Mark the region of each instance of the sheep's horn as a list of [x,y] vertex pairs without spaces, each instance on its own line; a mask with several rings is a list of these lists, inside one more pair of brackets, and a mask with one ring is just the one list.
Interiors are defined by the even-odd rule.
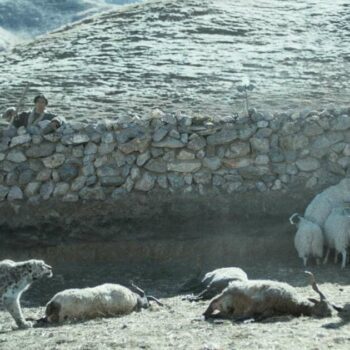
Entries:
[[145,296],[145,292],[140,288],[133,283],[133,281],[130,281],[132,287],[139,293],[141,297],[144,297]]
[[150,301],[154,301],[160,306],[164,306],[164,304],[158,300],[158,299],[153,296],[147,296],[147,300]]
[[292,214],[292,215],[289,219],[290,222],[293,226],[295,223],[293,220],[294,216],[295,217],[300,215],[297,213],[296,213]]
[[304,271],[304,273],[308,274],[310,277],[311,284],[314,291],[318,293],[320,296],[321,300],[325,300],[327,298],[324,295],[319,289],[316,283],[314,275],[309,271]]

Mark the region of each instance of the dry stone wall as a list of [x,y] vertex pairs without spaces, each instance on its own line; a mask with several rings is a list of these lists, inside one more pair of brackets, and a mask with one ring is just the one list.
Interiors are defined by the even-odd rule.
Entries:
[[206,118],[195,118],[179,113],[164,113],[156,109],[148,120],[132,120],[127,123],[117,120],[92,123],[69,122],[53,133],[44,135],[38,126],[15,129],[2,129],[0,148],[0,201],[40,203],[53,199],[63,202],[96,201],[112,200],[138,192],[148,193],[159,192],[167,195],[189,193],[200,196],[209,193],[228,195],[245,192],[292,192],[295,188],[315,190],[337,182],[349,174],[350,154],[350,108],[331,107],[324,110],[307,110],[274,113],[252,110],[249,117],[228,117],[216,122]]

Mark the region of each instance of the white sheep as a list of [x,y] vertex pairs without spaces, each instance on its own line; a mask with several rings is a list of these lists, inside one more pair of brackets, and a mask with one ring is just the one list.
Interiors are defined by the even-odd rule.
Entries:
[[142,308],[149,308],[149,300],[153,300],[162,305],[158,300],[150,296],[145,296],[144,292],[133,284],[135,292],[124,286],[117,284],[111,284],[107,283],[96,287],[79,289],[67,289],[56,294],[46,305],[45,318],[40,320],[50,323],[62,322],[68,320],[85,320],[100,317],[105,317],[123,315],[129,314],[134,311],[138,311]]
[[345,178],[336,185],[331,186],[326,189],[315,197],[310,203],[307,207],[304,214],[304,218],[315,223],[319,225],[322,229],[327,218],[330,214],[333,208],[338,207],[344,206],[346,202],[350,202],[350,179]]
[[248,280],[247,274],[240,268],[236,267],[226,267],[224,268],[219,268],[205,274],[205,275],[199,283],[196,279],[190,289],[200,292],[196,295],[187,297],[188,300],[193,301],[206,300],[210,299],[221,292],[225,288],[227,287],[230,282],[238,280]]
[[342,255],[342,261],[341,268],[345,268],[346,264],[347,254],[347,249],[350,245],[350,217],[346,213],[344,208],[334,208],[331,212],[326,221],[324,225],[324,229],[327,246],[327,250],[325,258],[323,263],[327,263],[330,251],[330,249],[335,249],[335,263],[337,263],[337,258],[339,253],[343,254]]
[[304,298],[299,295],[295,288],[286,283],[269,280],[252,280],[231,282],[227,288],[219,295],[212,299],[208,307],[204,313],[206,319],[215,317],[226,318],[232,318],[237,321],[252,318],[256,320],[260,320],[268,317],[286,315],[296,316],[297,317],[302,315],[306,316],[327,317],[332,315],[334,310],[339,311],[343,309],[329,303],[317,287],[314,277],[310,272],[306,272],[311,276],[312,284],[313,289],[319,294],[320,300],[309,298]]
[[[316,258],[316,261],[319,266],[321,257],[322,259],[323,253],[324,239],[322,231],[319,225],[306,219],[302,217],[299,214],[295,213],[289,218],[290,223],[297,226],[297,231],[294,238],[294,244],[299,256],[303,261],[304,266],[308,266],[307,265],[308,258],[312,257]],[[298,222],[292,221],[296,216],[299,220]]]

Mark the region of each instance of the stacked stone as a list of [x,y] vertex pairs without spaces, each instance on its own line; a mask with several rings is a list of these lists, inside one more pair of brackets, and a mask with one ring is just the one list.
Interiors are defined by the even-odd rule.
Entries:
[[309,188],[335,183],[349,174],[350,154],[350,108],[330,108],[320,111],[305,110],[293,112],[274,113],[252,110],[249,117],[225,118],[218,121],[198,117],[194,118],[180,113],[168,114],[156,111],[146,118],[128,122],[120,121],[107,121],[90,124],[70,122],[54,133],[43,135],[38,127],[2,130],[0,149],[0,201],[26,200],[33,203],[51,199],[57,199],[68,202],[115,199],[132,192],[196,193],[201,194],[210,193],[227,194],[250,191],[286,191],[296,184],[303,184]]

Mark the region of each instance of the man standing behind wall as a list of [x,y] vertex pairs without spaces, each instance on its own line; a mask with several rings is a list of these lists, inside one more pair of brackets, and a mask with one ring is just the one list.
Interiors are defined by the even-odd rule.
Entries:
[[64,123],[64,119],[58,117],[54,114],[47,112],[46,109],[48,102],[47,98],[42,94],[40,94],[34,97],[34,108],[29,112],[23,112],[14,117],[13,124],[16,128],[23,126],[27,127],[38,124],[43,121],[48,121],[47,126],[46,124],[45,128],[47,132],[55,130],[60,127]]

